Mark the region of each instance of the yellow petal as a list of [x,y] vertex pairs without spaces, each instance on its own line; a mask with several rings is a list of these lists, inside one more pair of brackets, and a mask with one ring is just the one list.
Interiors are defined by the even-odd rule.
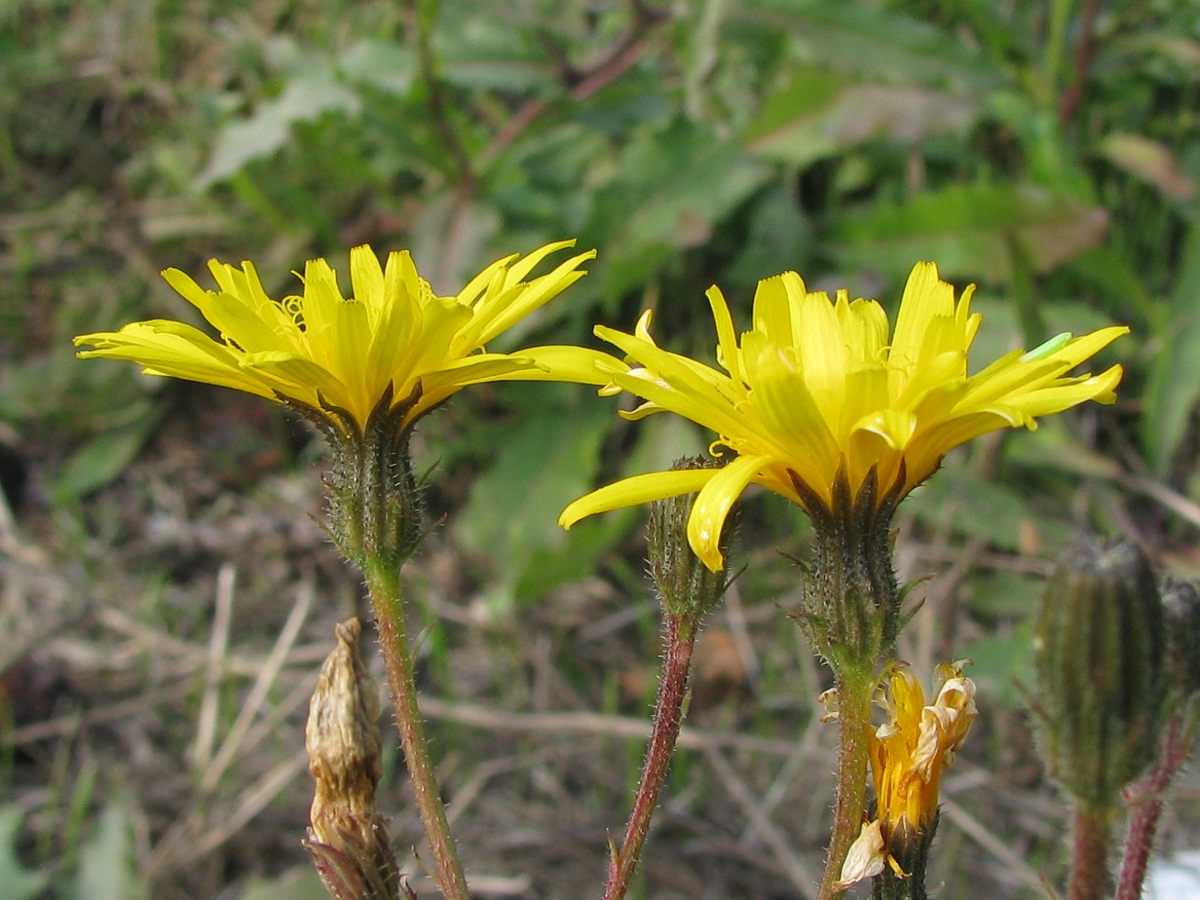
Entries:
[[611,383],[613,374],[627,372],[630,367],[605,352],[567,345],[547,345],[523,349],[519,353],[520,357],[531,361],[534,365],[513,373],[505,380],[532,381],[553,381],[596,385],[601,386]]
[[739,457],[715,472],[698,494],[694,502],[687,527],[689,543],[697,557],[701,559],[710,570],[717,572],[725,565],[720,549],[721,536],[728,516],[734,504],[762,467],[769,461],[769,457]]
[[674,470],[638,475],[611,484],[590,493],[574,501],[565,508],[559,519],[559,525],[568,529],[580,520],[588,516],[657,500],[698,492],[720,470],[714,469],[697,469],[693,470]]

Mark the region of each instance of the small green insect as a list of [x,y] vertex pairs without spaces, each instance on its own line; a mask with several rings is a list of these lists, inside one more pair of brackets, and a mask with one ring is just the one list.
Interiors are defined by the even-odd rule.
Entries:
[[1067,345],[1074,335],[1070,332],[1064,332],[1052,338],[1035,348],[1025,353],[1021,358],[1020,362],[1027,362],[1045,358],[1050,356]]

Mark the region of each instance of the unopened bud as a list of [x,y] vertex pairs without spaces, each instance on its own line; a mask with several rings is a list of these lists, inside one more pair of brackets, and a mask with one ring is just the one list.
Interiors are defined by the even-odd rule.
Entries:
[[[648,521],[648,553],[649,571],[662,602],[670,614],[696,622],[720,601],[726,586],[726,573],[724,569],[713,573],[694,553],[689,543],[687,531],[688,522],[695,498],[693,493],[652,502]],[[718,462],[695,457],[677,459],[671,470],[714,468],[719,466]],[[721,537],[721,551],[723,559],[728,559],[728,544],[736,525],[736,512],[727,522]]]
[[1037,674],[1037,698],[1049,770],[1075,799],[1094,808],[1110,808],[1122,788],[1140,775],[1154,759],[1166,703],[1167,683],[1167,641],[1162,602],[1150,564],[1131,542],[1119,540],[1079,543],[1061,559],[1045,590],[1034,645]]

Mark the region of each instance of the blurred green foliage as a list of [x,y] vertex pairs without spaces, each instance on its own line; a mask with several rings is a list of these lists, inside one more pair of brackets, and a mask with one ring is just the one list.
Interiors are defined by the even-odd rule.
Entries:
[[[702,291],[718,282],[744,318],[755,280],[794,267],[816,286],[842,286],[892,302],[914,260],[932,257],[950,279],[980,282],[985,303],[1013,312],[1009,346],[1045,340],[1056,307],[1087,308],[1086,324],[1127,321],[1138,335],[1119,350],[1128,367],[1126,435],[1150,471],[1184,486],[1190,476],[1190,422],[1200,391],[1200,243],[1194,226],[1200,158],[1200,50],[1191,3],[1155,2],[1103,10],[1093,19],[1072,3],[752,1],[739,4],[466,3],[198,4],[124,2],[14,3],[0,17],[0,172],[3,176],[0,416],[24,433],[51,429],[72,454],[49,469],[53,497],[62,502],[116,478],[151,432],[171,391],[149,391],[116,366],[70,366],[69,335],[155,314],[195,317],[152,273],[167,264],[199,271],[205,258],[254,259],[272,287],[281,291],[308,255],[342,259],[347,245],[408,246],[436,286],[446,291],[493,257],[570,235],[602,252],[588,279],[509,340],[588,341],[595,320],[629,328],[640,308],[655,305],[661,340],[703,356],[713,342]],[[592,402],[524,402],[513,395],[509,439],[493,442],[495,467],[476,484],[461,530],[468,547],[486,553],[473,510],[539,491],[534,478],[560,484],[542,514],[592,481],[606,430]],[[501,582],[510,594],[523,579],[522,564],[563,543],[529,524],[500,541]],[[544,466],[515,466],[521,444],[565,461],[553,479]],[[548,427],[569,447],[533,439]],[[578,560],[584,571],[604,548],[595,545]]]
[[[629,328],[641,307],[655,306],[660,340],[703,357],[714,343],[702,291],[718,282],[744,320],[755,280],[794,267],[814,286],[846,287],[893,302],[913,261],[932,257],[948,278],[981,283],[981,305],[995,311],[996,351],[1049,338],[1061,317],[1076,332],[1111,320],[1132,324],[1136,335],[1117,351],[1129,367],[1119,425],[1126,462],[1184,489],[1192,475],[1192,416],[1200,395],[1200,258],[1195,184],[1200,172],[1200,52],[1192,3],[1166,0],[1098,9],[1070,2],[753,0],[742,3],[433,3],[122,3],[8,3],[0,13],[0,251],[1,417],[32,442],[48,432],[65,451],[46,471],[55,502],[69,502],[118,476],[169,408],[173,391],[153,390],[116,366],[70,366],[69,335],[151,315],[195,317],[152,273],[168,263],[198,272],[206,258],[254,259],[271,287],[282,291],[305,256],[342,258],[348,245],[407,246],[438,289],[449,290],[491,258],[569,235],[602,251],[590,277],[507,341],[589,341],[594,321]],[[606,401],[535,399],[510,390],[502,435],[466,451],[482,474],[468,495],[459,533],[468,548],[493,560],[505,602],[539,596],[548,586],[537,574],[568,539],[553,533],[554,507],[598,478],[617,475]],[[568,568],[585,572],[631,522],[592,531]],[[547,524],[515,524],[515,500],[529,497]],[[483,533],[494,519],[512,523],[499,541]],[[449,416],[475,413],[465,398]]]

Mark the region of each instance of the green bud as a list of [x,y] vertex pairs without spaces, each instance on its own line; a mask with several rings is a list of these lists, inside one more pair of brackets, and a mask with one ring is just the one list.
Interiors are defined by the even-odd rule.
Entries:
[[1185,698],[1200,692],[1200,594],[1194,581],[1178,582],[1169,579],[1161,586],[1162,597],[1168,632],[1168,659],[1173,685]]
[[[675,617],[689,619],[694,625],[720,601],[726,586],[726,570],[713,572],[695,555],[688,541],[687,524],[696,497],[693,493],[652,502],[647,529],[649,571],[661,600],[668,612]],[[696,457],[687,457],[676,460],[671,469],[678,470],[720,467],[720,462]],[[729,540],[736,527],[736,518],[731,518],[722,532],[721,554],[727,561]]]
[[1054,777],[1079,802],[1095,809],[1111,808],[1122,788],[1140,775],[1154,759],[1166,704],[1167,684],[1167,641],[1163,606],[1152,569],[1137,547],[1127,540],[1079,543],[1061,558],[1047,586],[1040,612],[1034,644],[1037,685],[1036,699],[1044,740],[1043,754]]

